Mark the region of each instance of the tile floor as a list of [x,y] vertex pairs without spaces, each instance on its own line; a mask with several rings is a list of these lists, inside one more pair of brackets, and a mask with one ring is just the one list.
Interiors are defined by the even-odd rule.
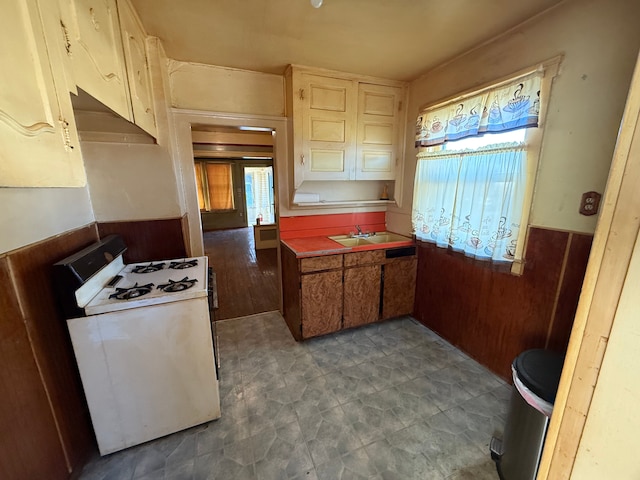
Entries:
[[294,342],[279,312],[269,313],[217,322],[220,341],[222,418],[215,421],[101,458],[97,456],[82,470],[81,480],[232,480],[301,480],[410,479],[431,480],[448,479],[498,480],[489,452],[488,445],[493,434],[503,430],[511,387],[411,318],[405,317],[298,343]]

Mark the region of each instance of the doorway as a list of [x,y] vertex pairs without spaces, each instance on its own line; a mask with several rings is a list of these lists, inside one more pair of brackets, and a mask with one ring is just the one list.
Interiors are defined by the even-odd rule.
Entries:
[[276,245],[265,249],[257,245],[254,236],[256,223],[277,225],[277,205],[275,191],[276,182],[273,156],[273,130],[266,128],[256,129],[205,125],[192,125],[192,140],[194,168],[204,254],[208,256],[210,265],[216,274],[218,301],[217,320],[240,317],[280,309],[280,290],[278,250]]

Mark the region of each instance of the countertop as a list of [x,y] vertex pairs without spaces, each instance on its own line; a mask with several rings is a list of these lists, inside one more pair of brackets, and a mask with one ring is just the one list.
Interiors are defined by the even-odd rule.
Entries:
[[363,251],[393,248],[398,247],[411,246],[415,244],[413,240],[408,238],[406,242],[393,242],[367,245],[363,245],[352,247],[346,247],[325,236],[319,236],[317,237],[309,237],[281,240],[281,243],[295,254],[297,258],[302,258],[318,256],[340,254]]

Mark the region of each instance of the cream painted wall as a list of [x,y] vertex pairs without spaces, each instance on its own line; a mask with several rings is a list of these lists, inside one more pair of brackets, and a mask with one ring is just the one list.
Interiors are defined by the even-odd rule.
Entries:
[[167,150],[156,144],[141,144],[85,142],[81,144],[95,220],[99,222],[169,218],[181,217],[181,210],[178,198],[178,188],[174,173],[173,162]]
[[624,105],[640,41],[640,31],[637,27],[637,20],[640,16],[640,3],[621,0],[585,0],[567,2],[496,40],[454,60],[413,82],[410,87],[408,133],[404,175],[405,185],[402,209],[391,209],[387,216],[389,229],[407,232],[410,228],[416,151],[413,145],[414,122],[420,107],[487,83],[560,54],[564,55],[559,74],[553,85],[546,120],[540,162],[530,220],[532,225],[589,233],[594,233],[597,217],[586,217],[578,214],[579,201],[583,192],[594,190],[603,193]]
[[168,71],[171,90],[171,102],[173,107],[184,109],[192,109],[216,112],[274,116],[285,116],[284,83],[284,76],[261,73],[222,67],[169,60]]
[[640,334],[640,300],[637,294],[637,288],[640,283],[640,237],[636,242],[615,317],[613,326],[576,458],[571,478],[577,480],[599,480],[603,479],[634,480],[640,478],[640,459],[638,455],[637,437],[640,430],[640,417],[638,410],[640,395],[640,357],[637,353]]
[[0,253],[4,253],[86,225],[92,223],[94,219],[88,189],[84,188],[0,188],[0,223],[2,230],[0,237]]

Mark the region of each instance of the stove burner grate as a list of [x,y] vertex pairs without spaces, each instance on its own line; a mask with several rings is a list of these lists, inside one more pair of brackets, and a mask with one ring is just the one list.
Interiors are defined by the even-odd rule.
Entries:
[[182,291],[190,288],[194,286],[198,279],[188,279],[188,277],[184,277],[182,280],[176,281],[169,279],[169,283],[158,285],[156,288],[169,293]]
[[171,262],[168,268],[171,269],[183,269],[190,268],[194,267],[198,265],[198,259],[191,259],[193,260],[173,261]]
[[139,286],[136,282],[133,287],[127,288],[116,288],[116,292],[110,295],[108,299],[114,298],[118,300],[127,300],[136,298],[147,294],[151,292],[154,285],[152,282],[146,285]]
[[148,265],[139,265],[133,268],[132,273],[141,274],[150,273],[158,271],[164,269],[164,267],[165,263],[163,262],[161,263],[151,263]]

